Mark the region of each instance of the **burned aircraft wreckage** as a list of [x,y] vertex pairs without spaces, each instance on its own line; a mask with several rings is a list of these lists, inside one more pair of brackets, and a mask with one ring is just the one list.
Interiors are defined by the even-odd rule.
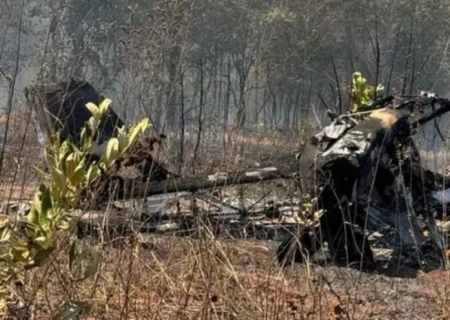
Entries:
[[[409,249],[418,254],[418,263],[423,262],[424,258],[419,249],[433,248],[438,251],[443,249],[442,241],[436,230],[435,218],[442,209],[442,205],[432,191],[448,188],[448,183],[443,176],[422,168],[419,152],[414,144],[413,136],[421,126],[450,110],[450,101],[434,97],[430,98],[423,96],[407,99],[401,99],[399,104],[394,104],[395,98],[390,96],[375,103],[367,109],[376,109],[365,113],[369,116],[357,123],[350,114],[333,118],[333,123],[312,137],[296,156],[299,162],[299,185],[302,190],[317,197],[317,209],[324,209],[325,213],[320,219],[320,223],[316,230],[301,230],[298,237],[290,236],[278,247],[278,258],[280,262],[287,257],[292,257],[297,261],[302,260],[305,254],[311,255],[318,249],[323,241],[327,242],[331,253],[337,260],[345,258],[366,268],[375,268],[372,251],[364,231],[370,229],[375,230],[383,225],[391,226],[397,230],[401,246],[406,253]],[[425,223],[430,233],[430,239],[425,239],[418,219],[419,215]]]
[[[305,255],[314,255],[326,241],[332,260],[358,263],[367,270],[376,268],[372,250],[364,230],[375,230],[387,225],[396,230],[402,246],[420,252],[417,248],[434,248],[437,252],[444,249],[441,238],[436,230],[435,218],[442,209],[442,205],[433,192],[449,187],[445,178],[433,172],[422,169],[419,153],[412,139],[418,128],[450,110],[450,100],[423,96],[406,98],[389,96],[369,106],[370,111],[359,113],[360,120],[356,121],[353,113],[332,117],[332,123],[310,139],[296,155],[298,171],[282,177],[296,179],[300,194],[308,194],[315,198],[317,210],[325,210],[316,227],[298,228],[284,239],[278,248],[277,256],[280,263],[290,258],[300,262]],[[27,100],[36,111],[39,126],[48,137],[52,132],[59,131],[63,139],[72,136],[76,142],[82,127],[91,115],[85,106],[87,102],[99,103],[99,95],[89,83],[73,80],[62,83],[26,89]],[[141,177],[155,182],[168,181],[169,172],[160,164],[155,162],[151,154],[153,144],[159,140],[155,139],[141,142],[122,162],[127,165],[134,165],[140,167]],[[115,135],[116,127],[125,124],[111,108],[109,116],[101,123],[102,135],[100,143]],[[142,196],[170,191],[192,191],[208,187],[207,183],[194,188],[192,184],[172,183],[163,186],[154,184],[153,191]],[[241,179],[234,179],[234,182],[245,183],[256,181],[251,174]],[[424,221],[430,233],[430,238],[424,237],[419,219]],[[117,179],[116,173],[110,173],[109,179]],[[279,173],[269,176],[273,179],[279,177]],[[216,187],[221,186],[215,181],[211,186]],[[128,194],[124,189],[122,195]],[[92,157],[100,157],[100,153]]]

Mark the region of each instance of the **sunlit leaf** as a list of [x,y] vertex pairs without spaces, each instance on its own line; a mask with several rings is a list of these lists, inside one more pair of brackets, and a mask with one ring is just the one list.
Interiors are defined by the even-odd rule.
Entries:
[[100,174],[100,170],[97,165],[91,165],[88,170],[86,174],[86,183],[88,186],[92,184],[99,176]]
[[101,101],[99,109],[101,114],[105,114],[107,111],[109,107],[112,102],[112,100],[108,98],[104,98],[102,102]]
[[76,186],[82,183],[84,179],[84,177],[85,171],[84,173],[85,168],[85,164],[84,160],[81,160],[75,169],[72,176],[70,178],[72,184]]
[[376,89],[374,86],[367,83],[367,79],[364,78],[360,72],[354,72],[352,77],[352,81],[351,94],[352,104],[351,111],[354,113],[358,112],[358,111],[362,105],[369,106],[374,102],[374,99],[379,99],[382,95],[384,90],[384,86],[378,83]]
[[[101,96],[98,106],[90,102],[86,106],[92,115],[81,132],[81,146],[77,147],[70,136],[61,143],[59,134],[51,135],[50,144],[46,149],[46,155],[50,168],[49,172],[39,172],[46,180],[47,185],[40,185],[39,190],[35,195],[28,218],[29,222],[26,226],[24,235],[27,239],[23,239],[21,234],[19,238],[14,234],[15,230],[9,228],[7,221],[0,221],[0,239],[3,243],[7,253],[0,256],[1,261],[7,266],[3,271],[13,280],[18,270],[26,270],[43,265],[55,249],[55,240],[60,230],[69,230],[73,221],[69,217],[70,210],[78,204],[81,195],[86,185],[93,183],[101,174],[99,165],[111,165],[124,150],[136,143],[142,134],[147,130],[150,125],[149,119],[145,119],[137,124],[128,132],[124,127],[119,129],[118,137],[109,140],[105,149],[105,153],[99,164],[85,165],[86,155],[92,152],[98,138],[98,129],[102,116],[106,114],[111,103],[111,99]],[[69,265],[71,269],[77,260],[82,260],[83,272],[83,277],[75,281],[80,281],[96,275],[99,268],[99,261],[97,257],[87,256],[86,252],[77,253],[73,243],[69,253]],[[58,319],[75,319],[90,308],[88,304],[78,301],[71,301],[53,318]],[[0,277],[5,278],[3,274],[0,269]]]
[[49,249],[51,247],[53,240],[51,237],[41,236],[34,239],[34,243],[35,242],[38,244],[45,250]]
[[1,219],[0,222],[0,229],[2,229],[8,226],[9,224],[9,220],[7,219]]
[[49,141],[50,139],[50,143],[52,147],[59,148],[59,142],[60,140],[59,133],[54,133],[56,134],[51,135]]
[[122,128],[118,128],[118,133],[117,138],[119,141],[119,148],[120,152],[123,152],[126,148],[128,144],[128,140],[125,129],[123,126]]
[[73,153],[69,154],[65,161],[65,163],[66,173],[69,178],[71,178],[75,170],[77,163],[76,165],[75,155],[76,154]]
[[133,145],[137,142],[143,132],[144,133],[150,126],[150,122],[148,118],[144,118],[144,119],[140,121],[137,125],[133,126],[131,130],[130,131],[128,146],[132,146]]
[[89,139],[91,139],[93,143],[94,142],[93,139],[97,132],[98,124],[100,122],[93,117],[91,117],[87,122],[87,127],[89,128],[90,132]]
[[11,229],[9,228],[4,228],[1,233],[0,240],[0,242],[6,242],[6,241],[10,240],[11,236]]
[[58,226],[58,229],[63,231],[67,231],[70,230],[70,223],[67,221],[61,221]]
[[106,149],[105,147],[104,156],[104,162],[106,167],[108,168],[114,160],[118,157],[119,153],[119,142],[117,138],[111,138],[108,142]]
[[0,314],[2,314],[6,309],[7,305],[6,294],[4,292],[0,292]]
[[320,219],[322,216],[324,211],[323,210],[319,210],[315,212],[314,213],[314,220],[316,220],[316,221]]
[[47,249],[46,247],[43,251],[42,249],[37,251],[37,253],[34,257],[32,263],[28,264],[25,268],[26,270],[31,269],[37,267],[42,266],[44,262],[46,262],[55,249],[54,246],[49,246]]
[[45,186],[40,185],[38,192],[34,195],[34,199],[29,213],[27,217],[29,222],[35,225],[39,225],[39,218],[41,211],[41,206],[42,208],[41,202],[42,192],[45,191]]
[[86,105],[87,108],[90,112],[92,116],[95,120],[99,120],[101,116],[100,110],[98,106],[93,103],[89,102]]
[[66,186],[66,177],[63,171],[57,168],[53,168],[53,181],[59,190],[64,190]]
[[13,258],[18,261],[23,263],[27,263],[28,261],[28,259],[24,257],[29,257],[29,250],[26,246],[22,245],[13,245],[10,252]]

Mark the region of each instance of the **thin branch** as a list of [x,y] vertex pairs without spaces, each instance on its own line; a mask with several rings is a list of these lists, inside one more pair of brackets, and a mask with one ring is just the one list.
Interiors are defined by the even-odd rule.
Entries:
[[8,96],[7,114],[8,116],[5,127],[5,133],[3,139],[2,147],[0,153],[0,176],[2,173],[3,167],[3,163],[5,152],[5,147],[7,142],[9,126],[10,121],[10,117],[12,109],[14,93],[19,67],[21,45],[22,25],[23,14],[24,4],[25,0],[22,0],[19,18],[19,24],[17,42],[17,48],[16,55],[15,68],[10,87],[9,98]]
[[394,54],[393,56],[390,70],[389,75],[386,91],[387,94],[389,94],[390,90],[393,73],[394,68],[397,54],[399,38],[399,32],[397,32],[396,37],[394,49]]
[[333,72],[335,77],[338,94],[338,104],[337,109],[340,115],[341,113],[342,115],[342,106],[343,108],[342,101],[342,96],[340,83],[339,78],[337,72],[336,66],[334,60],[332,56],[330,56],[331,61],[333,68]]

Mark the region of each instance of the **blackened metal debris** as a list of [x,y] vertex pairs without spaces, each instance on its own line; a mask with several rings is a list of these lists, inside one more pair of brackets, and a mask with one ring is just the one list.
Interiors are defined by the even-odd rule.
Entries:
[[[434,193],[438,185],[446,184],[445,178],[435,173],[422,169],[420,156],[412,138],[419,127],[450,110],[450,101],[436,97],[420,96],[415,98],[404,99],[400,98],[400,103],[393,106],[394,96],[383,100],[382,106],[391,101],[388,106],[368,112],[368,116],[360,122],[354,121],[351,114],[333,118],[333,123],[314,136],[296,155],[299,162],[299,186],[302,191],[318,197],[317,210],[321,209],[325,211],[318,226],[313,230],[304,230],[295,236],[293,234],[285,239],[278,249],[278,258],[280,262],[286,258],[292,258],[298,262],[300,253],[307,249],[312,256],[311,232],[316,231],[316,237],[320,236],[319,245],[326,241],[330,248],[330,253],[340,260],[346,259],[350,263],[361,263],[357,266],[374,267],[372,252],[364,233],[368,228],[379,229],[384,225],[389,225],[397,231],[402,249],[407,252],[415,252],[419,266],[425,260],[419,249],[433,247],[436,253],[443,249],[442,241],[436,230],[435,217],[438,212],[439,198],[443,195]],[[418,219],[420,215],[431,234],[431,241],[426,239]],[[288,254],[288,247],[291,251],[296,257]]]

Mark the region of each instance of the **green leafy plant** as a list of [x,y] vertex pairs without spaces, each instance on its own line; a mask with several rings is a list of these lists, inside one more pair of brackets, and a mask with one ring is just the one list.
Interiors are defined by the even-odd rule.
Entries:
[[302,226],[310,228],[315,228],[318,224],[320,219],[324,213],[324,209],[317,209],[317,198],[312,198],[310,194],[306,194],[302,196],[302,201],[300,209],[297,216],[295,217],[296,223]]
[[359,112],[362,106],[368,106],[374,102],[373,98],[378,99],[383,95],[384,87],[382,84],[378,84],[376,88],[374,86],[367,83],[367,79],[362,76],[361,72],[354,72],[352,76],[351,95],[352,102],[351,111],[353,113]]
[[266,130],[266,128],[264,124],[265,123],[259,122],[257,124],[253,125],[253,128],[252,126],[253,133],[260,134],[264,133]]
[[[5,312],[7,308],[7,302],[12,296],[10,284],[21,277],[26,270],[42,266],[48,259],[57,246],[56,239],[58,235],[71,229],[71,218],[70,213],[80,202],[82,192],[101,176],[101,168],[106,171],[110,168],[119,157],[129,150],[150,127],[150,123],[148,118],[143,119],[129,129],[119,127],[117,137],[111,138],[108,142],[103,155],[99,163],[87,163],[86,158],[92,151],[97,142],[98,131],[100,122],[107,113],[111,100],[101,96],[101,100],[98,106],[92,103],[86,105],[92,115],[81,132],[81,144],[78,148],[70,137],[61,143],[58,134],[53,135],[46,150],[50,171],[37,170],[43,175],[44,183],[40,185],[32,203],[31,209],[25,220],[21,221],[23,228],[17,228],[8,220],[0,220],[0,314]],[[71,301],[66,306],[59,314],[65,319],[73,319],[67,316],[81,309],[85,309],[84,303]],[[80,281],[92,276],[97,272],[98,264],[94,258],[91,263],[87,265],[83,277],[73,280]],[[73,244],[69,256],[69,263],[71,268],[80,257]]]
[[290,11],[286,8],[282,7],[276,7],[274,8],[263,15],[262,21],[269,24],[277,22],[289,22],[287,23],[293,22],[296,18],[296,16],[294,12]]

